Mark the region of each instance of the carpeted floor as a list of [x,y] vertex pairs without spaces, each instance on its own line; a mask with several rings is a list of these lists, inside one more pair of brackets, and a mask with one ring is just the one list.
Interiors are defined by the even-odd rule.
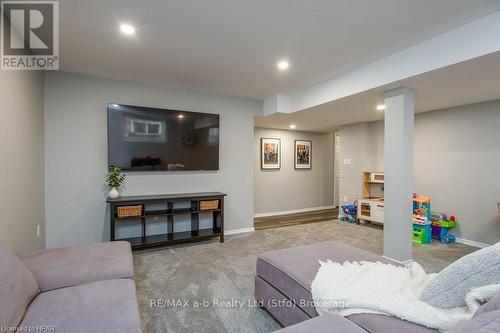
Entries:
[[[270,332],[281,327],[266,311],[252,305],[254,285],[256,255],[266,251],[330,240],[339,240],[381,255],[382,249],[382,229],[374,226],[354,225],[332,221],[321,222],[259,231],[227,237],[224,244],[217,241],[188,244],[134,253],[137,290],[144,333],[162,332],[189,333],[206,332]],[[414,246],[414,258],[429,272],[439,271],[451,262],[477,249],[459,244],[445,245],[435,241],[431,245]],[[244,306],[239,310],[240,304],[235,302],[244,302]],[[214,300],[220,303],[214,304]]]

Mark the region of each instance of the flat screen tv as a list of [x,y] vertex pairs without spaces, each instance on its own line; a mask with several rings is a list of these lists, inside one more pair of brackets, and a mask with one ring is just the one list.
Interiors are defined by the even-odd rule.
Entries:
[[107,104],[108,128],[108,164],[118,166],[127,171],[181,171],[204,170],[219,170],[219,115],[213,114],[151,108],[118,104]]

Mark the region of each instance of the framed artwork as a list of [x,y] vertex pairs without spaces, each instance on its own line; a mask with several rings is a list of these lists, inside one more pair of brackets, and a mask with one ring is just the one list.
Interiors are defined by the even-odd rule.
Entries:
[[272,138],[261,138],[261,169],[266,170],[273,170],[280,169],[281,165],[281,143],[280,139]]
[[294,149],[294,165],[295,169],[311,169],[312,155],[312,142],[309,140],[295,140]]

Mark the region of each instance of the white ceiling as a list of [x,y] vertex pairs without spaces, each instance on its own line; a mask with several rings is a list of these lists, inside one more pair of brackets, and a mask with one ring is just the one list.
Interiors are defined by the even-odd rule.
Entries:
[[[128,0],[60,0],[61,18],[61,70],[105,77],[172,85],[210,92],[261,99],[279,93],[289,93],[326,80],[499,10],[500,1],[494,0],[309,0],[152,0],[146,1]],[[129,39],[119,33],[118,26],[122,21],[136,25],[137,35]],[[288,58],[291,63],[291,71],[279,74],[274,66],[280,58]]]
[[359,122],[380,120],[384,118],[384,113],[375,110],[376,105],[383,103],[383,95],[385,91],[402,86],[413,88],[415,92],[416,112],[424,112],[457,106],[471,104],[491,100],[500,99],[500,51],[492,54],[443,68],[371,90],[290,114],[275,114],[265,117],[256,117],[254,126],[268,128],[289,129],[289,124],[296,124],[298,130],[320,132],[332,132],[340,126]]

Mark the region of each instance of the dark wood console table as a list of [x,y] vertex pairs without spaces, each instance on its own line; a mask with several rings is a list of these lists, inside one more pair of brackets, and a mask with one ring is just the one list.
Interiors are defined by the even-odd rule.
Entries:
[[[194,193],[136,196],[123,196],[116,199],[106,199],[110,206],[110,229],[111,241],[122,240],[130,242],[133,249],[138,249],[183,242],[187,242],[219,237],[221,244],[224,240],[224,199],[226,194],[218,192],[206,192],[202,193]],[[120,221],[132,219],[140,220],[141,226],[141,236],[130,238],[117,239],[115,230]],[[166,233],[158,234],[148,235],[146,226],[148,222],[148,218],[159,218],[162,217],[166,218]],[[191,231],[176,231],[174,219],[175,215],[190,215],[191,227]],[[200,229],[199,222],[199,214],[209,213],[213,215],[213,222],[210,228]],[[136,210],[134,215],[126,216],[120,215],[119,210],[127,209],[134,206]],[[189,203],[190,207],[175,208],[174,204],[181,202]],[[154,208],[148,208],[152,206],[162,206],[162,209]],[[206,203],[210,204],[207,209]]]

